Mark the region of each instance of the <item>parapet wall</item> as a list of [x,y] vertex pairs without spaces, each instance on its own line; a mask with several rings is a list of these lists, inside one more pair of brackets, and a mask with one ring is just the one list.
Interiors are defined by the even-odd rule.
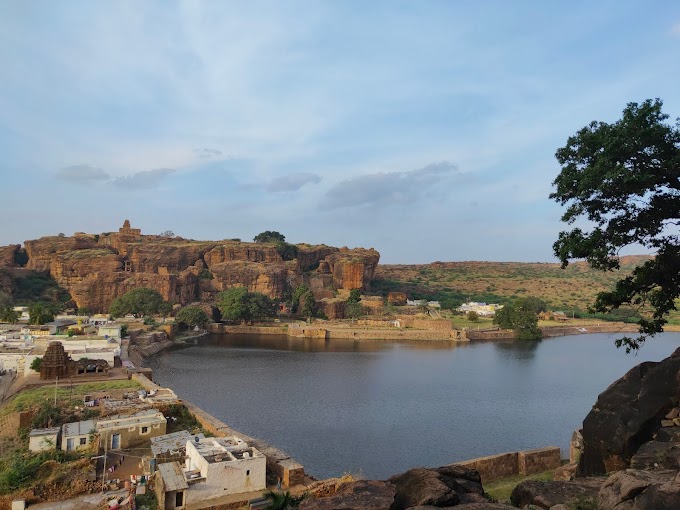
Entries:
[[472,459],[454,464],[470,469],[478,470],[483,483],[517,475],[530,475],[557,468],[561,465],[560,447],[547,447],[538,449],[505,453]]

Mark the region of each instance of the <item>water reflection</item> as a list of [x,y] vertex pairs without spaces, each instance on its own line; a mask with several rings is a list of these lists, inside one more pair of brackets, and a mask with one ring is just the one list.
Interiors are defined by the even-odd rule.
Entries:
[[526,341],[510,341],[494,342],[495,350],[505,359],[513,359],[519,361],[532,361],[535,359],[537,351],[543,340],[528,340]]

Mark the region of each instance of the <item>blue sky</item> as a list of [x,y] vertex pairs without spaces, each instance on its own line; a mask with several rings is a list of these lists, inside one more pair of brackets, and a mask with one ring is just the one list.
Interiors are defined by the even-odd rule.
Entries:
[[0,170],[2,178],[0,244],[18,243],[44,235],[82,231],[96,233],[117,229],[126,217],[146,234],[171,230],[184,237],[198,239],[242,238],[247,241],[263,230],[279,230],[291,241],[377,248],[384,263],[413,263],[449,260],[552,261],[552,244],[561,228],[559,206],[547,198],[559,169],[553,155],[569,136],[592,120],[615,121],[627,103],[660,96],[672,119],[680,115],[680,1],[547,2],[527,1],[259,1],[117,2],[12,0],[0,3]]

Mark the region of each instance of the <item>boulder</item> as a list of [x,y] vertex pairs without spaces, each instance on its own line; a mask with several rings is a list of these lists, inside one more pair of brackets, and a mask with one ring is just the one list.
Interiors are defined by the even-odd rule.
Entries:
[[647,471],[628,469],[614,474],[607,479],[599,492],[598,499],[598,509],[603,510],[677,510],[680,506],[680,480],[677,471]]
[[663,428],[658,431],[654,437],[655,441],[668,442],[680,442],[680,427],[676,426],[675,427]]
[[396,493],[393,510],[401,510],[420,505],[428,505],[439,507],[453,506],[462,503],[473,503],[463,496],[475,494],[481,497],[484,493],[479,472],[455,465],[431,469],[415,468],[387,480],[396,487]]
[[572,464],[566,464],[555,469],[553,476],[553,480],[562,481],[574,480],[577,468],[577,463]]
[[344,510],[390,510],[394,501],[394,497],[397,489],[389,483],[380,481],[358,481],[342,485],[334,495],[326,497],[313,499],[307,499],[302,502],[299,507],[300,510],[325,510],[329,509]]
[[585,419],[583,425],[583,452],[579,460],[578,475],[583,476],[601,475],[629,467],[632,456],[636,453],[640,446],[651,439],[661,426],[661,421],[672,408],[677,407],[680,381],[680,348],[669,357],[659,362],[646,362],[636,366],[600,394],[595,405]]
[[519,483],[511,493],[511,501],[514,506],[522,508],[529,504],[542,509],[547,510],[556,505],[563,504],[568,506],[578,502],[597,499],[599,490],[605,481],[603,477],[592,478],[574,481],[550,481],[528,480]]
[[653,440],[642,445],[631,459],[630,467],[634,469],[654,470],[655,469],[672,469],[676,470],[680,469],[680,442],[659,441]]

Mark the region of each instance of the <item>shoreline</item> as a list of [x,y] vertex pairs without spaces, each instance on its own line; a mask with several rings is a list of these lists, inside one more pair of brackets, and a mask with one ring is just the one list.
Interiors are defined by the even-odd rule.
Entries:
[[[288,325],[270,326],[257,325],[249,326],[212,323],[209,327],[209,333],[218,334],[271,335],[278,335],[299,338],[328,340],[347,339],[362,341],[436,341],[451,343],[466,342],[478,340],[486,341],[491,340],[516,340],[516,334],[511,330],[459,330],[455,329],[447,330],[428,330],[424,329],[396,328],[387,329],[383,328],[352,327],[322,324],[308,324],[293,323]],[[565,336],[601,333],[638,333],[638,325],[612,322],[595,324],[554,326],[541,328],[543,339]],[[676,328],[668,328],[669,333]]]

